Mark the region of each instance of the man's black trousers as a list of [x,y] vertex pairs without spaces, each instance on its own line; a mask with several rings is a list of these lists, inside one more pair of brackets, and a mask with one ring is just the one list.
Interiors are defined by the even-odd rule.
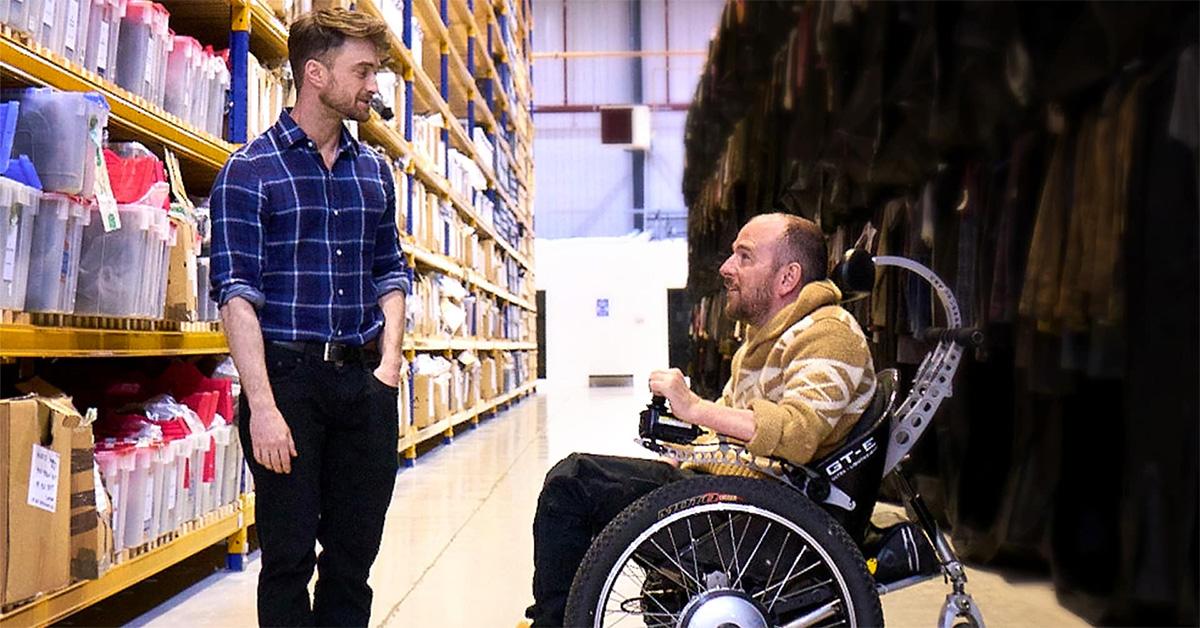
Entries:
[[539,499],[533,525],[535,571],[533,581],[534,604],[525,611],[535,628],[562,626],[565,607],[572,580],[593,539],[618,514],[636,500],[662,486],[693,475],[666,463],[649,460],[575,453],[556,464],[547,475]]
[[[339,365],[266,343],[266,365],[276,404],[290,429],[298,455],[291,460],[291,474],[277,474],[255,462],[249,428],[250,410],[244,394],[240,403],[239,434],[256,486],[256,527],[262,554],[262,568],[258,585],[258,620],[264,626],[367,626],[373,594],[366,580],[379,548],[398,467],[398,390],[385,385],[372,375],[378,358]],[[315,566],[319,572],[314,595],[310,600],[308,587]],[[318,558],[314,548],[319,540],[322,550]]]

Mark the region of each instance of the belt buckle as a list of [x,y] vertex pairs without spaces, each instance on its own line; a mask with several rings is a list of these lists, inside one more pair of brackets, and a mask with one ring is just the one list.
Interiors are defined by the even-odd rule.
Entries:
[[328,342],[323,345],[323,360],[326,362],[333,362],[340,367],[344,359],[344,348],[342,344]]

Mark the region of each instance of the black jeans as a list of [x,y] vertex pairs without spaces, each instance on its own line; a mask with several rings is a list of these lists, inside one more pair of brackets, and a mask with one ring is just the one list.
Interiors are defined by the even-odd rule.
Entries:
[[[267,371],[278,408],[290,428],[298,456],[291,461],[291,474],[276,474],[255,462],[249,428],[250,410],[244,394],[240,402],[239,434],[256,484],[256,527],[262,553],[262,568],[258,585],[258,620],[263,626],[367,626],[373,594],[367,583],[369,571],[377,555],[398,467],[398,390],[386,386],[372,375],[375,364],[368,361],[337,365],[268,344],[266,348]],[[319,568],[315,594],[311,600],[307,589],[315,567]],[[314,551],[317,540],[323,548],[319,559]]]
[[533,591],[535,603],[525,611],[536,628],[563,625],[566,602],[574,576],[592,541],[614,517],[639,498],[664,485],[689,477],[693,474],[660,461],[575,453],[558,462],[547,475],[539,499],[533,525],[534,547],[534,566]]

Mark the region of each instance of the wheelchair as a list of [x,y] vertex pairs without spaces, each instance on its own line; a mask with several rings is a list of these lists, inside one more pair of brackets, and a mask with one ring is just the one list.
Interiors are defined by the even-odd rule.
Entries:
[[[835,267],[831,277],[842,290],[845,302],[867,296],[873,288],[877,268],[896,267],[916,274],[931,285],[945,313],[946,327],[926,330],[923,338],[937,344],[922,361],[907,397],[898,405],[896,370],[879,371],[875,397],[842,445],[824,458],[802,466],[751,455],[741,443],[723,439],[696,440],[702,430],[672,417],[660,396],[640,416],[639,439],[643,446],[675,461],[733,465],[741,474],[697,475],[657,489],[627,507],[595,537],[572,582],[564,619],[567,626],[612,626],[625,621],[654,628],[786,628],[883,625],[880,596],[942,575],[951,588],[939,617],[939,626],[985,626],[980,610],[966,590],[966,573],[935,519],[902,471],[902,463],[930,424],[940,404],[952,394],[951,384],[965,347],[982,343],[981,333],[963,327],[957,303],[950,289],[932,270],[908,258],[871,255],[852,248]],[[880,530],[869,522],[883,483],[889,476],[914,520]]]

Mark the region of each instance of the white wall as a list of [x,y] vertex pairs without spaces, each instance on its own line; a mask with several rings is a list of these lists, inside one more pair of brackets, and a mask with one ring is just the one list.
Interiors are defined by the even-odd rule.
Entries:
[[[681,239],[652,241],[642,235],[616,238],[537,239],[535,255],[537,290],[545,290],[547,380],[554,386],[587,387],[589,374],[633,374],[635,389],[644,389],[649,372],[668,365],[667,289],[685,287],[687,271],[687,243]],[[609,299],[608,318],[597,317],[596,299]]]
[[[535,113],[535,228],[538,238],[625,235],[633,229],[632,160],[628,151],[599,144],[599,113],[542,113]],[[632,58],[609,58],[537,59],[534,65],[535,107],[564,105],[564,64],[566,80],[566,105],[629,104],[632,100]],[[658,111],[651,114],[652,146],[646,156],[644,208],[648,217],[658,212],[677,215],[686,214],[681,189],[685,111]],[[571,51],[625,51],[631,49],[629,0],[566,0],[566,48]],[[699,56],[675,56],[670,59],[669,102],[666,57],[650,56],[643,58],[643,102],[656,105],[690,103],[705,58]],[[670,50],[706,50],[722,11],[723,0],[670,0]],[[534,0],[534,53],[563,51],[563,0]],[[642,48],[651,51],[667,49],[665,0],[642,0]]]

